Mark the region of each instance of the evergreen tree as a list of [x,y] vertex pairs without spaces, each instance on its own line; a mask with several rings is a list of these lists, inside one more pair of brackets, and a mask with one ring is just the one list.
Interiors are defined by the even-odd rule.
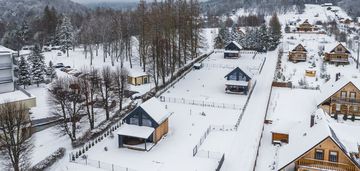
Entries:
[[227,44],[231,42],[229,29],[224,25],[223,24],[219,31],[219,35],[222,40],[223,40],[224,44]]
[[36,45],[29,56],[28,60],[30,61],[31,65],[31,70],[32,82],[36,83],[38,87],[40,83],[44,82],[44,69],[45,71],[44,57],[41,53],[40,47],[37,45]]
[[58,38],[59,44],[61,47],[62,52],[67,54],[67,57],[69,57],[69,47],[70,49],[73,45],[74,36],[74,32],[73,27],[69,18],[65,16],[64,16],[62,20],[62,22],[59,28],[58,29]]
[[269,24],[269,33],[270,39],[269,37],[270,43],[269,51],[270,50],[274,50],[280,42],[281,34],[281,25],[277,16],[277,13],[274,13],[271,18]]
[[28,64],[28,63],[22,55],[19,62],[18,80],[18,82],[17,80],[18,85],[22,85],[25,89],[26,86],[31,84],[30,69],[29,65]]
[[265,24],[263,24],[258,30],[258,36],[259,50],[262,51],[267,51],[270,45],[269,46],[270,42],[270,36],[269,38],[268,30]]
[[53,81],[53,79],[57,78],[57,75],[54,67],[52,61],[50,61],[48,66],[46,70],[46,74],[51,81]]
[[218,35],[219,36],[215,37],[214,42],[214,48],[216,49],[220,49],[224,48],[224,42],[222,38]]

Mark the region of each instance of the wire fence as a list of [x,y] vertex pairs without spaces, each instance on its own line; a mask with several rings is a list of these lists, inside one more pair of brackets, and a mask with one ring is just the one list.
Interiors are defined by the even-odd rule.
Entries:
[[196,156],[198,157],[205,158],[220,160],[222,158],[223,154],[223,153],[211,151],[203,150],[199,150]]
[[231,104],[214,102],[210,101],[206,101],[190,99],[181,98],[169,97],[161,96],[159,97],[161,102],[176,103],[194,105],[206,107],[221,108],[227,109],[242,110],[242,105]]
[[209,126],[201,137],[199,141],[195,146],[193,149],[193,156],[195,156],[197,154],[200,147],[203,143],[209,134],[210,134],[211,130],[211,126]]
[[128,167],[124,167],[119,165],[114,164],[101,161],[97,160],[87,159],[89,158],[84,157],[84,158],[74,161],[74,163],[80,164],[93,167],[95,168],[99,168],[104,170],[113,171],[137,171],[134,169],[132,169]]

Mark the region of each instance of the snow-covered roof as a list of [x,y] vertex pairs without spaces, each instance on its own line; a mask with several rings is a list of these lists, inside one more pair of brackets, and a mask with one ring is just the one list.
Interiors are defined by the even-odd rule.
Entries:
[[172,114],[166,110],[165,111],[165,106],[157,99],[154,97],[139,105],[153,120],[159,124],[160,124]]
[[194,66],[197,67],[201,67],[202,63],[195,63]]
[[1,45],[0,46],[0,53],[14,53],[16,52],[12,50]]
[[325,52],[330,53],[339,45],[342,45],[348,52],[347,46],[346,48],[346,43],[344,42],[332,42],[334,43],[329,43],[324,45],[324,48]]
[[321,94],[318,98],[317,101],[317,105],[319,105],[322,103],[331,96],[337,92],[343,87],[349,83],[351,82],[352,83],[360,90],[360,80],[355,78],[351,80],[344,76],[341,76],[339,80],[337,81],[336,81],[333,79],[328,81],[327,83],[320,87]]
[[237,67],[236,68],[230,71],[225,77],[229,76],[229,74],[230,74],[236,70],[241,70],[243,72],[251,79],[254,77],[254,74],[247,69],[249,68],[245,67],[241,67],[243,68]]
[[133,77],[139,77],[148,75],[148,74],[142,71],[133,69],[134,70],[129,70],[128,76]]
[[239,51],[233,50],[225,50],[224,53],[239,53]]
[[232,43],[234,43],[238,48],[243,49],[241,45],[235,41],[232,41]]
[[133,125],[127,124],[123,124],[119,129],[117,132],[117,135],[129,136],[132,137],[145,139],[149,138],[154,131],[155,129],[151,127],[143,126]]
[[[346,133],[351,136],[338,136],[340,132],[352,132],[353,128],[345,126],[341,128],[338,127],[338,123],[331,123],[331,119],[322,109],[318,109],[315,113],[315,125],[312,127],[310,127],[310,117],[307,125],[302,124],[292,129],[289,134],[289,144],[282,146],[279,150],[278,170],[282,169],[291,163],[298,158],[302,156],[307,152],[312,149],[318,144],[327,138],[331,138],[348,157],[358,166],[359,164],[350,156],[350,152],[358,151],[356,150],[357,144],[360,140],[360,136],[355,136],[354,138],[353,134]],[[349,140],[350,139],[351,144],[343,143],[345,137]],[[356,151],[349,151],[350,146]],[[339,125],[344,125],[343,123]]]
[[225,83],[225,85],[229,85],[242,86],[248,86],[248,82],[244,81],[229,80],[228,79]]
[[[31,96],[26,95],[25,93],[19,90],[15,90],[17,91],[13,91],[4,93],[0,93],[0,104],[1,104],[5,102],[18,102],[28,100],[35,100],[35,97],[30,94]],[[26,107],[36,107],[31,104],[33,103],[31,103],[28,104],[31,105]],[[34,104],[36,103],[35,101]]]

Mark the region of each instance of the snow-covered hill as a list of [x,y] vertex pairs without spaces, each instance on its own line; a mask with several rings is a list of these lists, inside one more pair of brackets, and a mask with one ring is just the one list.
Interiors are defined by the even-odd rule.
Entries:
[[47,5],[51,7],[53,7],[58,11],[62,13],[77,12],[84,12],[87,8],[83,6],[70,0],[0,0],[0,19],[5,21],[16,20],[40,14],[44,9]]

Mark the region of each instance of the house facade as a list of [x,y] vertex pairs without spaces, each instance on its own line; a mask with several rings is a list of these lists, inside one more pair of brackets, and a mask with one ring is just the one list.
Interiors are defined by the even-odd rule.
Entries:
[[349,57],[351,53],[350,52],[343,44],[339,43],[338,45],[329,52],[326,52],[324,56],[324,60],[330,62],[330,63],[343,64],[349,64]]
[[310,24],[307,19],[303,22],[303,23],[298,26],[297,30],[301,32],[309,32],[313,31],[313,25]]
[[15,90],[14,83],[15,79],[14,74],[15,65],[13,61],[13,51],[9,49],[2,46],[0,46],[0,93],[8,92],[13,91]]
[[142,72],[138,72],[140,73],[130,73],[128,76],[128,82],[129,84],[137,86],[137,85],[141,85],[150,83],[150,75],[147,74]]
[[320,171],[324,170],[343,171],[360,171],[360,169],[356,161],[347,154],[347,152],[342,149],[341,144],[338,144],[330,135],[324,139],[316,144],[311,148],[306,151],[300,156],[295,159],[282,168],[279,169],[279,171]]
[[225,76],[226,80],[225,85],[226,86],[225,91],[228,93],[244,93],[246,96],[251,88],[251,73],[247,71],[246,72],[238,67],[237,67],[228,74]]
[[290,51],[288,56],[290,61],[297,62],[306,61],[307,57],[307,51],[304,47],[304,46],[300,44],[298,45],[291,51]]
[[[118,132],[119,147],[124,147],[143,150],[148,150],[148,147],[157,143],[161,140],[162,137],[168,133],[169,127],[169,120],[170,112],[166,111],[164,106],[155,98],[152,98],[147,101],[139,106],[123,119],[124,124],[120,128]],[[144,149],[138,148],[140,144],[144,144]]]
[[355,81],[350,81],[345,78],[341,78],[341,80],[339,80],[333,84],[327,86],[333,86],[331,87],[327,88],[331,90],[326,91],[326,90],[322,93],[324,93],[321,99],[319,100],[318,105],[319,107],[323,108],[326,112],[332,116],[340,114],[350,116],[354,115],[355,116],[360,116],[360,91],[358,87],[359,86],[357,82]]
[[224,54],[224,58],[239,58],[240,56],[240,51],[242,48],[237,42],[233,41],[229,43],[225,48]]

